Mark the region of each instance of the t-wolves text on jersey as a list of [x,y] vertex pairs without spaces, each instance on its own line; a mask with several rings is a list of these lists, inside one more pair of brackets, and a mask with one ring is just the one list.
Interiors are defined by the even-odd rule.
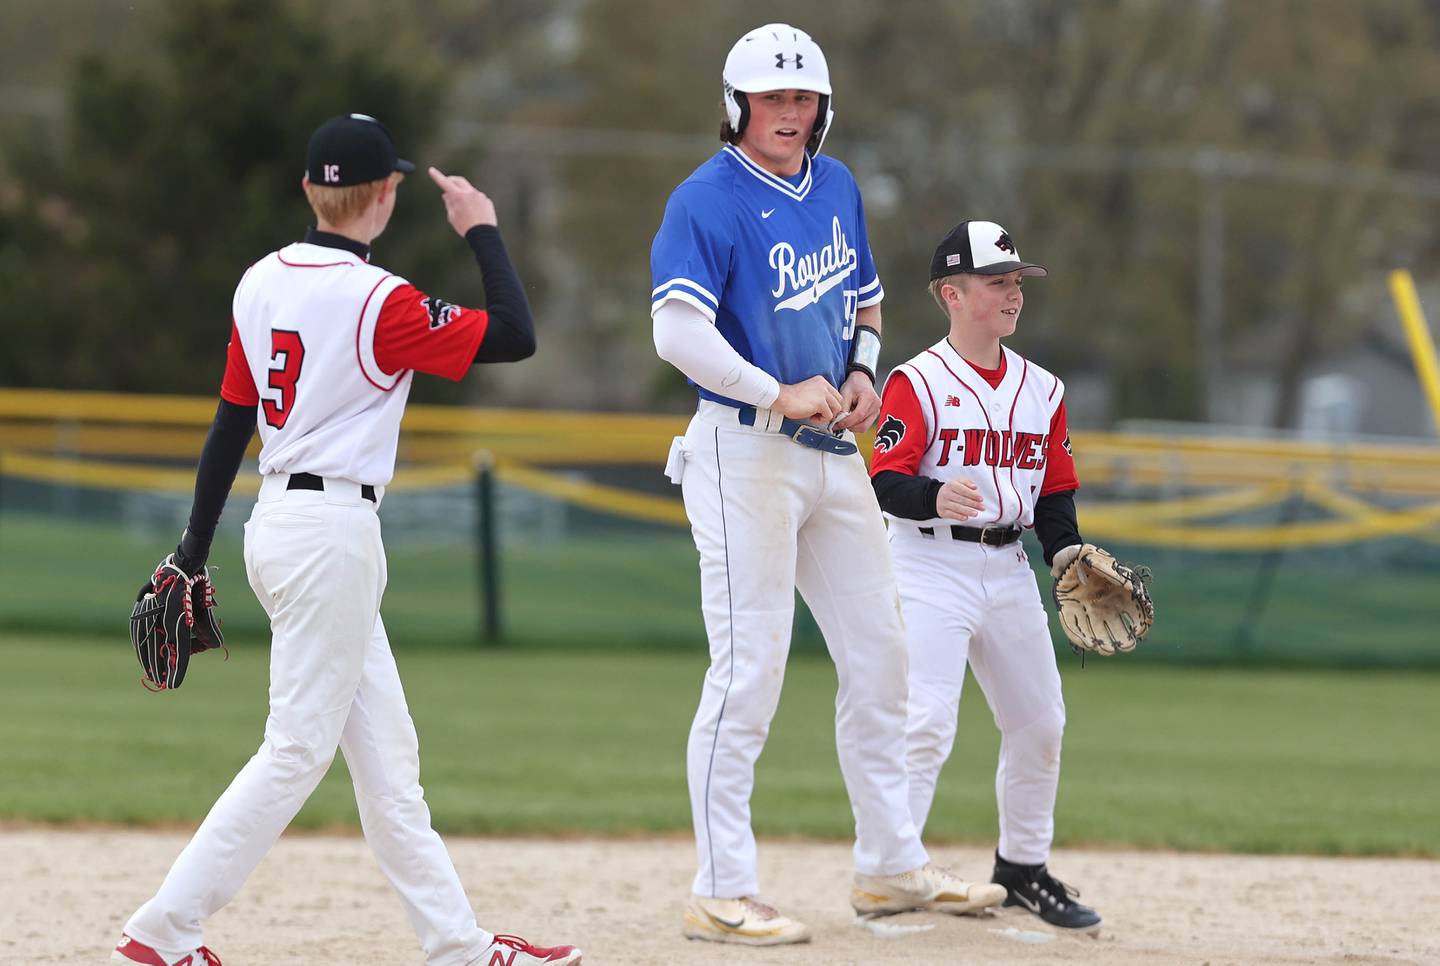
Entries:
[[[686,301],[707,315],[742,356],[786,384],[823,374],[836,388],[842,384],[858,308],[880,303],[884,294],[871,255],[859,191],[847,167],[826,155],[806,159],[802,171],[792,180],[773,175],[749,159],[737,146],[726,146],[673,191],[652,247],[652,311],[671,298]],[[700,396],[733,405],[738,403],[700,388]]]
[[966,480],[975,485],[986,507],[971,524],[1033,525],[1035,503],[1043,495],[1078,488],[1073,458],[1060,442],[1068,438],[1063,383],[1052,374],[1008,349],[1002,349],[1002,366],[996,370],[980,370],[969,363],[944,339],[895,369],[885,384],[871,474],[892,471],[944,481]]

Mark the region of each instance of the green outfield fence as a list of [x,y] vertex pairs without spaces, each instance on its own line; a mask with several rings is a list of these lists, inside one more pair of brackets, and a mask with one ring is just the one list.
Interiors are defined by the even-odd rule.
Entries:
[[[1440,446],[1240,439],[1202,434],[1075,432],[1082,531],[1123,558],[1151,566],[1159,621],[1146,645],[1125,660],[1440,667]],[[679,497],[660,472],[671,437],[684,429],[686,417],[498,410],[415,406],[407,413],[397,476],[382,510],[391,577],[383,610],[396,645],[703,648],[697,565]],[[0,390],[0,636],[7,631],[111,633],[125,647],[129,600],[158,557],[172,547],[188,512],[194,461],[214,410],[214,399]],[[265,642],[264,617],[245,584],[239,537],[256,489],[252,452],[223,518],[212,558],[228,636],[238,647]],[[794,646],[804,651],[824,647],[802,607]]]

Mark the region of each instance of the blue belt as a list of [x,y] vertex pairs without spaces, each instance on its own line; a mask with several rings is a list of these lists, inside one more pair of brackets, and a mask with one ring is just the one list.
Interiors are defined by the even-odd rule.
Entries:
[[[787,418],[782,418],[778,432],[787,436],[800,445],[836,455],[850,455],[859,452],[856,444],[840,436],[829,432],[822,428]],[[757,409],[752,406],[743,406],[738,409],[737,419],[741,425],[754,426],[757,420]]]

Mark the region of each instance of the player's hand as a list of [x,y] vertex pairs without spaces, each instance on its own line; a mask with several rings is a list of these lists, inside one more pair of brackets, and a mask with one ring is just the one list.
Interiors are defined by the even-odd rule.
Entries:
[[477,189],[464,177],[446,175],[433,166],[427,170],[431,179],[441,190],[448,220],[454,230],[462,237],[472,228],[481,225],[498,225],[494,204],[488,196]]
[[836,431],[851,430],[857,432],[863,432],[873,424],[881,409],[881,401],[870,378],[863,372],[854,371],[848,375],[840,390],[842,398],[843,411],[848,411],[849,415],[837,421],[832,428]]
[[960,521],[964,521],[974,518],[984,507],[984,502],[975,484],[969,480],[952,480],[944,483],[938,493],[936,500],[936,513],[938,517]]
[[776,400],[770,408],[789,418],[827,424],[845,410],[841,393],[832,386],[824,376],[816,375],[800,383],[794,384],[782,384]]

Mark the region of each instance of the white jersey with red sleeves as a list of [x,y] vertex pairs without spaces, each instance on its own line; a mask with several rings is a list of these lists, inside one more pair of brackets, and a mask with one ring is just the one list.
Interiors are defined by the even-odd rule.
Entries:
[[415,370],[459,380],[472,363],[489,321],[485,310],[466,309],[429,296],[350,250],[297,242],[269,255],[251,267],[237,288],[233,302],[233,327],[221,397],[240,405],[258,405],[257,422],[262,445],[258,465],[262,474],[303,472],[380,486],[393,478],[400,424]]
[[[1078,488],[1066,425],[1062,381],[1046,370],[1002,346],[1001,368],[990,373],[995,384],[957,353],[947,340],[942,340],[892,371],[887,381],[877,427],[871,474],[890,470],[946,481],[967,478],[977,486],[986,508],[966,525],[1033,525],[1035,502],[1040,495]],[[937,519],[905,522],[911,525],[945,525],[956,521]]]

